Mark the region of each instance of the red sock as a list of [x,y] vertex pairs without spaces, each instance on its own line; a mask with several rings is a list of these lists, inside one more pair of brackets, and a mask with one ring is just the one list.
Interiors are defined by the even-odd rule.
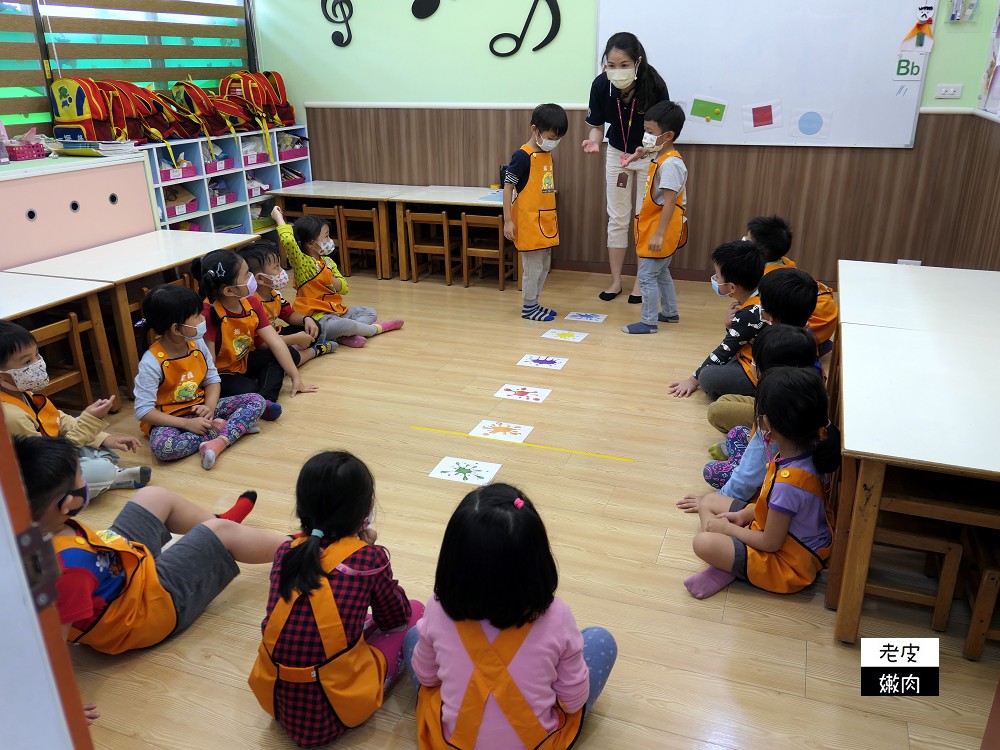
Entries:
[[223,513],[217,515],[218,518],[234,521],[241,524],[254,508],[257,497],[256,491],[248,490],[241,494],[235,504],[228,510]]

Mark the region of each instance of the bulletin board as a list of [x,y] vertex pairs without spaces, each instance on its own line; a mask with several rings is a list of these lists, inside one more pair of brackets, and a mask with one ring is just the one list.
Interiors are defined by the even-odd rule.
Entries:
[[679,143],[889,147],[912,147],[928,59],[933,44],[934,13],[930,25],[918,24],[919,8],[937,4],[915,0],[758,0],[740,3],[723,0],[696,2],[674,0],[598,0],[598,60],[603,55],[605,42],[615,31],[634,31],[642,41],[649,59],[667,82],[671,98],[681,103],[688,117]]

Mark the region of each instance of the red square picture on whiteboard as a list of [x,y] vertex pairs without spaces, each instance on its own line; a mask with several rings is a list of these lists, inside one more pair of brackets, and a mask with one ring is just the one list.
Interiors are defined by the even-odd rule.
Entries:
[[774,124],[773,114],[771,105],[763,105],[765,106],[752,107],[753,127],[763,127],[770,126]]

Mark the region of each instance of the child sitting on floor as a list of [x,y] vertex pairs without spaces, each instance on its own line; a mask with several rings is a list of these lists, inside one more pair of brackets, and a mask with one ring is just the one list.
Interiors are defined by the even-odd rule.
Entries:
[[288,226],[280,209],[275,207],[271,214],[277,225],[279,241],[293,270],[297,295],[292,307],[295,311],[315,319],[320,331],[316,341],[320,343],[332,341],[354,348],[364,347],[369,338],[385,332],[402,328],[404,322],[399,319],[377,322],[375,308],[360,306],[348,307],[343,304],[343,295],[348,294],[348,284],[330,255],[335,250],[334,242],[329,236],[329,224],[315,215],[305,215],[296,220],[294,227]]
[[248,393],[221,398],[220,377],[214,364],[213,357],[203,339],[206,328],[201,302],[196,293],[184,286],[160,285],[151,290],[142,303],[143,327],[158,336],[140,360],[134,386],[135,414],[149,438],[153,454],[162,461],[176,460],[200,452],[203,469],[211,469],[222,452],[249,432],[259,432],[256,423],[265,410],[266,401],[257,393]]
[[374,478],[365,463],[345,451],[327,451],[311,457],[303,466],[296,485],[296,511],[303,532],[280,546],[274,557],[262,642],[249,682],[259,702],[301,748],[325,745],[363,722],[382,705],[384,690],[398,676],[402,665],[401,652],[406,631],[414,625],[424,611],[421,602],[410,601],[392,573],[386,548],[374,545],[377,536],[373,527],[375,497]]
[[698,510],[703,530],[693,538],[694,553],[710,566],[685,580],[684,585],[695,598],[711,597],[738,577],[761,589],[777,593],[794,593],[813,583],[829,558],[832,539],[832,519],[826,500],[825,476],[836,469],[840,461],[839,436],[829,423],[827,393],[816,369],[779,367],[769,372],[761,381],[756,400],[757,424],[766,445],[777,447],[755,501],[749,504],[720,497],[699,504]]
[[113,398],[101,399],[90,405],[76,418],[61,411],[43,394],[37,392],[48,386],[49,380],[45,361],[39,352],[36,340],[30,331],[15,323],[0,320],[0,403],[7,428],[11,436],[65,436],[77,447],[84,476],[95,497],[109,489],[137,489],[149,483],[152,472],[149,466],[118,468],[119,458],[115,449],[137,452],[140,440],[132,436],[112,436],[102,430],[109,425],[104,419],[113,405]]
[[434,599],[428,602],[424,616],[407,638],[404,653],[412,681],[419,688],[416,713],[418,746],[422,750],[443,750],[456,747],[484,750],[521,750],[525,748],[569,748],[578,736],[585,713],[590,710],[606,682],[617,655],[617,646],[609,631],[594,627],[580,631],[567,604],[555,596],[558,574],[543,523],[531,501],[519,490],[507,484],[494,484],[471,491],[454,512],[444,533],[435,578]]
[[[288,273],[280,267],[280,257],[277,245],[271,241],[262,240],[237,248],[236,252],[247,264],[251,274],[257,279],[257,296],[264,308],[270,321],[288,348],[297,367],[314,358],[335,351],[339,345],[335,342],[314,343],[319,335],[319,329],[315,319],[295,311],[279,292],[289,283]],[[268,346],[258,337],[254,340],[255,348]]]

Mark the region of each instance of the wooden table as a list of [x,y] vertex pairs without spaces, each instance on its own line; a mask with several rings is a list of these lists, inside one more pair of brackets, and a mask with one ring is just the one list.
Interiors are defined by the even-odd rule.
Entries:
[[[852,503],[850,529],[843,561],[835,628],[837,640],[856,643],[870,559],[887,465],[1000,481],[1000,454],[993,447],[993,421],[990,406],[1000,355],[976,329],[984,330],[990,306],[1000,290],[1000,273],[846,262],[841,260],[840,296],[842,321],[838,337],[844,461],[858,461],[855,487],[842,494],[842,501]],[[924,310],[930,300],[931,314]]]
[[[85,312],[80,328],[90,333],[92,344],[98,367],[97,373],[103,397],[109,397],[117,391],[117,384],[98,298],[98,293],[112,288],[110,283],[97,281],[29,275],[0,272],[0,319],[15,319],[58,306],[79,301]],[[118,411],[121,407],[121,399],[117,399],[112,411]]]
[[416,187],[410,186],[393,197],[396,207],[397,234],[399,238],[400,276],[401,280],[407,280],[409,274],[404,272],[404,260],[407,256],[406,243],[405,214],[406,204],[421,204],[467,206],[490,208],[502,213],[503,207],[503,191],[484,187],[433,186]]
[[[413,190],[412,186],[391,184],[326,181],[311,181],[296,186],[271,191],[267,194],[274,197],[278,206],[284,211],[284,199],[291,197],[303,199],[314,199],[326,201],[342,201],[346,200],[375,202],[378,213],[381,254],[380,263],[382,270],[382,278],[391,278],[392,272],[388,216],[388,202],[401,192],[407,190]],[[399,259],[401,279],[405,280],[408,276],[406,255],[402,248],[404,244],[403,235],[399,235],[400,252]]]
[[8,269],[8,273],[13,274],[89,280],[113,285],[113,308],[117,334],[125,366],[124,380],[130,394],[138,364],[138,357],[127,289],[128,283],[179,267],[213,250],[232,248],[257,239],[257,235],[159,230],[58,257]]

